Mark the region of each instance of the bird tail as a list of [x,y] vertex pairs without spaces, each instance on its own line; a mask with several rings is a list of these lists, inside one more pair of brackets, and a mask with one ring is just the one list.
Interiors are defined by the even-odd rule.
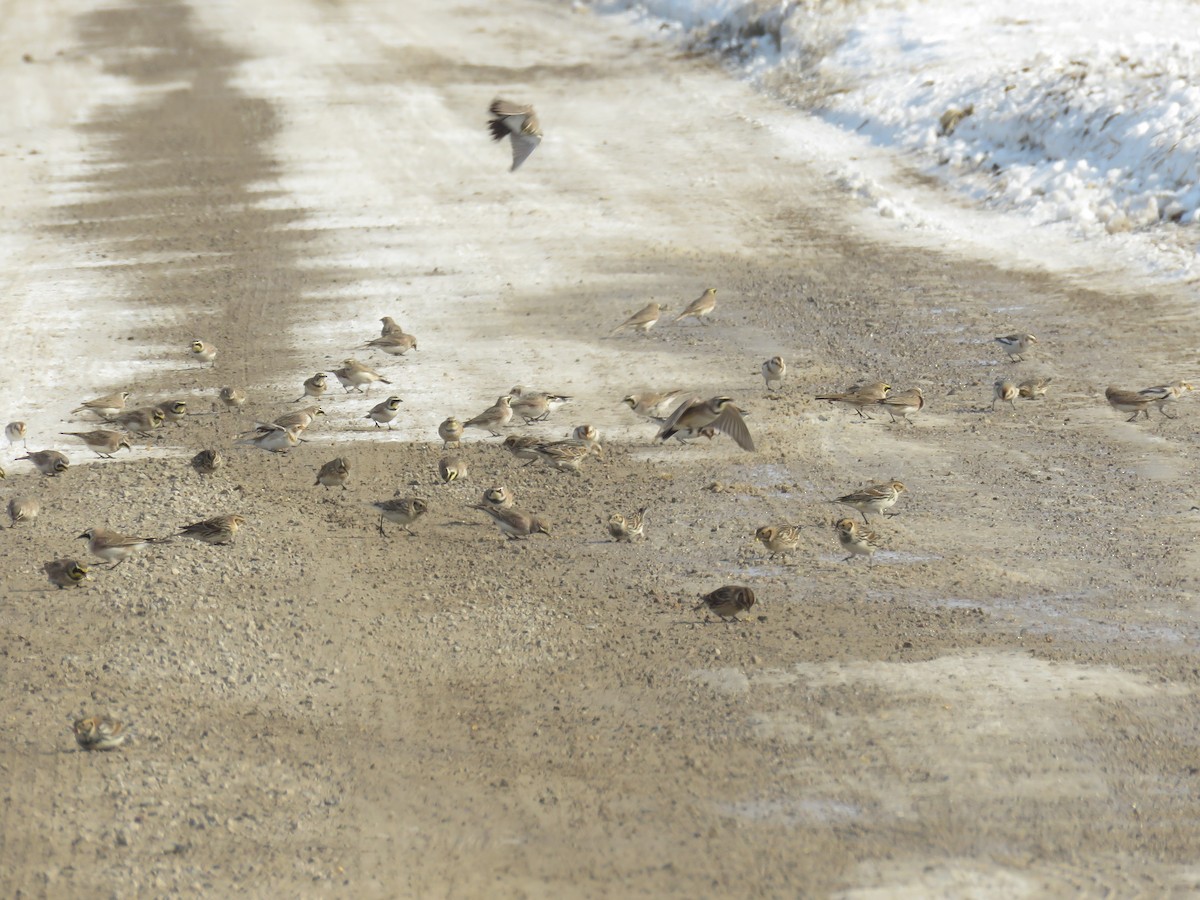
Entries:
[[491,132],[492,139],[495,141],[500,141],[510,133],[504,122],[502,117],[497,117],[489,120],[488,125]]

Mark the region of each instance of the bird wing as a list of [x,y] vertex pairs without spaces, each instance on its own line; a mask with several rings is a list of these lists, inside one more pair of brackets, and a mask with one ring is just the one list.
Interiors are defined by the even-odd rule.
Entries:
[[692,408],[699,403],[703,402],[703,398],[697,395],[691,395],[678,404],[674,410],[663,424],[658,436],[661,439],[674,429],[682,417]]
[[510,171],[515,171],[528,158],[541,142],[541,137],[534,134],[528,134],[518,129],[511,133],[513,156],[513,161]]
[[742,416],[741,411],[734,406],[728,404],[720,415],[711,423],[711,427],[729,436],[743,449],[749,451],[755,451],[755,446],[753,440]]

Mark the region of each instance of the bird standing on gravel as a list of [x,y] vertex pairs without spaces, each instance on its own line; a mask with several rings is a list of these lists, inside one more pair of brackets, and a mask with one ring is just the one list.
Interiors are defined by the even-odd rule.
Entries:
[[18,441],[22,442],[24,448],[27,449],[26,436],[26,423],[22,421],[15,421],[7,424],[5,428],[5,436],[10,447]]
[[662,313],[666,308],[657,303],[652,302],[636,312],[619,325],[610,334],[615,335],[626,329],[631,329],[646,334],[658,321]]
[[41,474],[50,477],[54,477],[67,470],[69,466],[69,460],[67,456],[59,451],[49,450],[29,453],[25,456],[17,458],[17,461],[28,460],[36,467]]
[[230,544],[237,532],[246,521],[244,517],[236,514],[213,517],[184,526],[178,535],[193,538],[202,542],[218,546]]
[[391,423],[399,415],[399,406],[403,402],[400,397],[392,396],[386,400],[374,406],[364,418],[371,419],[377,428],[384,424],[391,430]]
[[994,384],[993,395],[993,399],[991,409],[994,411],[997,402],[1009,402],[1011,407],[1015,410],[1015,401],[1019,394],[1019,388],[1015,383],[1007,379],[997,379]]
[[541,142],[543,135],[533,105],[522,105],[498,98],[490,105],[489,112],[493,118],[489,120],[488,125],[494,141],[500,141],[507,137],[511,137],[513,159],[510,171],[516,171]]
[[377,381],[390,386],[391,382],[384,378],[374,370],[352,358],[347,358],[344,362],[343,367],[334,370],[335,375],[347,393],[352,389],[362,392],[362,385],[368,385],[365,393],[369,393],[370,385]]
[[707,324],[707,317],[711,315],[715,308],[717,291],[713,288],[708,288],[695,300],[690,303],[674,320],[676,324],[686,318],[693,317],[705,325]]
[[753,607],[756,602],[754,591],[750,587],[737,585],[726,585],[702,596],[701,601],[694,609],[706,608],[725,621],[736,620],[737,614]]
[[386,537],[386,533],[383,526],[384,520],[400,525],[410,536],[416,536],[409,526],[422,516],[428,512],[428,506],[425,501],[418,498],[394,497],[393,499],[373,502],[373,504],[380,512],[379,532]]
[[121,746],[128,736],[128,731],[122,723],[106,715],[101,716],[92,716],[76,720],[73,725],[73,732],[78,745],[83,749],[89,751],[106,751],[115,749]]
[[130,445],[123,434],[115,431],[101,429],[84,433],[68,432],[60,433],[67,436],[74,436],[79,438],[101,458],[113,458],[113,454],[122,448],[132,450]]
[[856,384],[841,393],[816,396],[816,400],[842,403],[855,409],[859,416],[865,419],[872,418],[864,412],[864,407],[876,404],[885,399],[891,389],[891,385],[881,381]]
[[190,346],[190,352],[194,358],[201,362],[208,362],[215,365],[215,358],[217,354],[217,349],[212,345],[200,340],[193,340]]
[[72,558],[64,558],[50,561],[43,564],[42,568],[48,577],[51,583],[61,589],[80,586],[87,576],[88,569]]
[[549,524],[532,515],[512,507],[478,504],[472,507],[488,514],[499,529],[510,540],[523,539],[538,533],[551,535]]
[[1008,355],[1011,362],[1021,361],[1030,344],[1039,343],[1033,334],[1012,334],[1004,336],[995,337],[994,341],[998,343]]
[[908,490],[902,482],[896,481],[886,483],[871,486],[837,498],[834,502],[846,505],[860,512],[864,520],[864,524],[868,524],[867,513],[883,515],[896,504],[901,494]]
[[781,356],[775,356],[763,362],[761,370],[767,390],[780,390],[788,367]]
[[347,490],[346,483],[350,474],[351,466],[349,461],[343,457],[338,457],[322,465],[317,474],[314,486],[319,485],[327,487],[336,487],[340,486],[343,490]]
[[87,539],[89,552],[103,561],[111,563],[113,569],[138,550],[150,545],[170,543],[170,538],[133,537],[108,529],[94,527],[77,536],[81,539]]
[[511,406],[511,396],[506,395],[498,398],[496,403],[483,412],[464,423],[463,428],[475,427],[487,430],[494,436],[499,436],[498,428],[504,427],[511,421],[513,414]]

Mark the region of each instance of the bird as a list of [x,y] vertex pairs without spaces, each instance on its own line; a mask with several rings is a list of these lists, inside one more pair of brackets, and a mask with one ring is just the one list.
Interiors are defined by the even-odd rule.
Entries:
[[644,518],[647,508],[643,507],[628,515],[624,515],[617,513],[612,514],[607,523],[607,530],[616,542],[632,542],[633,538],[643,535],[644,527]]
[[1030,344],[1039,342],[1033,334],[1017,334],[994,337],[994,341],[1000,345],[1008,355],[1011,362],[1021,361]]
[[513,504],[513,497],[511,491],[505,486],[500,485],[489,488],[483,492],[482,503],[488,506],[504,508],[511,508]]
[[73,732],[77,743],[84,751],[107,751],[119,748],[125,741],[129,733],[125,725],[119,721],[107,715],[78,718],[73,724]]
[[915,424],[907,417],[914,415],[922,409],[924,405],[923,394],[919,388],[913,388],[908,390],[889,395],[877,401],[876,404],[884,406],[894,423],[898,415],[909,424]]
[[800,526],[790,525],[782,525],[778,526],[762,526],[755,531],[755,538],[763,544],[766,548],[773,555],[797,549],[800,537]]
[[333,487],[340,486],[343,490],[347,490],[346,484],[351,470],[350,461],[343,457],[338,457],[322,465],[318,471],[314,485],[321,485],[327,487]]
[[163,417],[163,421],[173,423],[178,426],[187,415],[187,409],[186,402],[182,400],[175,400],[162,403],[154,407],[162,413]]
[[1019,389],[1017,385],[1010,380],[1001,378],[996,380],[993,387],[993,393],[992,410],[994,411],[997,402],[1009,402],[1011,407],[1015,410],[1015,401],[1019,394]]
[[88,568],[72,558],[61,558],[44,563],[42,569],[52,584],[61,589],[80,586],[87,576]]
[[489,105],[489,113],[492,117],[488,123],[492,138],[496,142],[503,140],[506,136],[511,137],[513,162],[510,171],[518,169],[540,143],[543,136],[538,119],[532,105],[523,105],[497,98]]
[[216,516],[184,526],[180,531],[179,535],[193,538],[202,542],[218,546],[230,544],[238,531],[245,523],[246,519],[242,515],[233,514]]
[[860,417],[867,419],[872,418],[864,412],[864,407],[878,403],[887,397],[891,388],[890,384],[880,381],[855,384],[841,393],[822,395],[814,398],[819,401],[839,402],[853,407]]
[[902,482],[893,480],[889,482],[870,486],[837,498],[834,502],[841,503],[857,510],[863,516],[864,524],[868,523],[867,512],[883,515],[896,504],[901,494],[908,490]]
[[468,467],[465,461],[456,456],[442,457],[438,464],[438,476],[442,483],[447,484],[457,480],[466,479],[468,472]]
[[89,552],[103,561],[112,563],[113,569],[135,552],[149,545],[171,543],[170,538],[133,537],[105,528],[94,527],[77,536],[81,539],[87,539]]
[[715,308],[717,291],[715,288],[708,288],[696,299],[689,304],[674,320],[676,324],[686,318],[693,317],[705,325],[707,324],[707,317],[711,315]]
[[235,411],[240,409],[247,402],[247,396],[244,390],[227,386],[221,388],[219,394],[219,398],[223,404],[227,409]]
[[7,511],[12,526],[23,523],[30,524],[35,521],[40,511],[40,502],[34,497],[12,497],[7,504]]
[[626,329],[633,329],[645,334],[657,323],[662,313],[666,308],[655,302],[651,302],[624,321],[612,331],[610,335],[615,335]]
[[381,336],[385,336],[396,333],[403,333],[402,327],[396,323],[392,316],[384,316],[380,318],[381,326]]
[[219,450],[213,449],[205,449],[196,454],[191,461],[192,466],[199,474],[211,474],[224,465],[224,457]]
[[5,427],[5,436],[10,447],[18,441],[22,442],[24,448],[27,449],[26,435],[27,431],[25,422],[21,421],[15,421],[8,423]]
[[317,417],[327,415],[321,406],[313,405],[293,412],[284,414],[273,420],[272,424],[281,428],[297,427],[301,433],[313,424]]
[[362,348],[374,348],[394,356],[402,356],[410,350],[417,350],[417,340],[414,335],[408,334],[401,331],[387,333],[364,344]]
[[520,385],[516,385],[508,391],[512,399],[510,403],[514,413],[525,419],[527,425],[535,421],[544,421],[550,413],[571,400],[570,396],[552,394],[545,392],[529,390]]
[[190,347],[190,351],[194,358],[202,362],[208,362],[215,365],[215,358],[217,354],[216,348],[212,345],[208,344],[201,340],[192,340]]
[[693,397],[681,402],[658,434],[658,440],[664,440],[675,435],[680,440],[700,434],[702,430],[710,428],[730,436],[743,450],[754,451],[755,446],[740,410],[729,397],[714,397],[707,400]]
[[761,370],[767,390],[777,390],[782,388],[783,381],[788,367],[781,356],[775,356],[763,362]]
[[1108,402],[1113,408],[1122,413],[1133,413],[1127,421],[1132,422],[1136,420],[1140,414],[1144,414],[1146,419],[1150,419],[1148,407],[1155,399],[1140,392],[1121,389],[1111,385],[1106,390],[1105,395]]
[[399,397],[391,396],[386,400],[374,406],[364,418],[373,420],[376,429],[385,423],[390,431],[392,428],[391,422],[398,416],[400,403],[404,402]]
[[584,442],[577,441],[567,440],[538,444],[533,449],[539,459],[552,468],[562,471],[572,471],[579,475],[582,462],[590,455],[592,448]]
[[531,535],[539,533],[549,536],[551,533],[549,524],[535,516],[512,507],[479,504],[472,507],[483,511],[489,515],[500,530],[509,540],[523,539]]
[[1045,377],[1025,380],[1018,385],[1018,392],[1020,397],[1024,399],[1031,400],[1040,399],[1046,396],[1048,386],[1051,382],[1051,378]]
[[303,384],[303,395],[292,402],[300,402],[307,398],[318,399],[327,391],[327,375],[323,372],[318,372],[311,377],[305,380]]
[[123,434],[115,431],[101,429],[83,433],[71,432],[63,432],[62,435],[78,437],[101,458],[111,458],[121,448],[132,450],[131,446]]
[[370,385],[377,381],[390,385],[391,383],[374,370],[352,358],[344,360],[343,367],[333,370],[335,375],[347,393],[352,389],[362,392],[362,385],[368,385],[365,393],[369,393]]
[[660,423],[665,420],[676,406],[678,398],[685,392],[681,389],[675,389],[670,391],[658,392],[634,393],[627,396],[622,401],[637,415]]
[[259,424],[252,436],[235,441],[237,445],[251,445],[273,453],[285,453],[300,443],[300,434],[303,429],[299,424],[283,427],[271,424]]
[[88,401],[72,410],[72,413],[92,412],[104,419],[112,419],[125,409],[126,403],[130,394],[127,390],[114,393]]
[[866,555],[871,562],[878,545],[878,535],[873,531],[861,529],[853,519],[843,518],[836,522],[834,526],[837,532],[839,542],[849,555],[842,561],[849,561],[856,555]]
[[17,458],[17,461],[28,460],[36,467],[41,474],[50,477],[54,477],[68,469],[70,461],[66,455],[58,451],[47,450],[29,453],[25,456]]
[[527,465],[540,459],[537,449],[544,441],[536,437],[510,435],[503,441],[502,446],[512,454],[515,459],[527,461]]
[[376,501],[372,504],[380,511],[379,532],[386,537],[383,525],[385,519],[390,522],[400,525],[411,535],[416,536],[409,526],[423,515],[428,512],[428,506],[424,500],[418,498],[402,497],[397,496],[390,500]]
[[142,436],[149,436],[152,431],[163,423],[166,417],[162,409],[155,407],[142,407],[119,413],[107,420],[108,424],[116,425],[132,433]]
[[595,427],[589,424],[576,426],[572,433],[572,439],[588,446],[591,452],[603,460],[604,454],[603,448],[599,440],[599,432]]
[[1175,402],[1183,395],[1193,390],[1193,386],[1189,382],[1177,381],[1170,384],[1160,385],[1142,389],[1139,393],[1149,397],[1164,417],[1169,418],[1176,418],[1176,416],[1169,415],[1166,410],[1167,405]]
[[464,429],[462,422],[453,415],[444,420],[438,427],[438,436],[443,440],[443,449],[447,449],[452,444],[456,447],[460,447]]
[[497,429],[506,425],[511,421],[513,414],[511,406],[511,396],[506,395],[498,398],[495,404],[480,414],[464,423],[463,428],[475,427],[487,430],[494,436],[499,436]]
[[756,598],[754,592],[750,587],[737,585],[726,585],[700,597],[700,603],[695,606],[695,610],[706,608],[724,621],[736,620],[737,614],[750,609],[756,604]]

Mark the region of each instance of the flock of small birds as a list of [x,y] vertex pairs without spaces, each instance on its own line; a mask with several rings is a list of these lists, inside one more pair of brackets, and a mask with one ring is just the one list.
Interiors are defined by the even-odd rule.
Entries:
[[[632,412],[655,426],[657,441],[688,441],[725,435],[746,452],[757,449],[743,411],[730,396],[704,397],[677,389],[629,394],[622,400]],[[307,377],[294,403],[311,403],[239,434],[233,444],[284,455],[303,442],[306,430],[325,412],[320,404],[329,389],[331,373],[346,393],[369,394],[373,384],[392,385],[382,373],[352,357],[339,367]],[[93,417],[99,428],[61,433],[79,440],[99,458],[109,459],[170,422],[180,426],[189,414],[186,401],[175,400],[129,409],[130,392],[120,391],[75,406],[72,415]],[[498,438],[515,423],[542,423],[573,398],[517,385],[480,413],[464,420],[450,415],[436,429],[444,452],[460,448],[470,428]],[[231,545],[247,519],[231,512],[183,525],[171,537],[134,535],[95,525],[79,535],[91,556],[115,569],[137,552],[184,536],[217,547]],[[881,543],[867,516],[888,517],[907,487],[895,480],[862,488],[831,500],[856,511],[863,520],[842,516],[832,525],[847,562],[863,555],[871,562]],[[517,460],[579,475],[588,458],[605,458],[597,429],[585,423],[562,441],[509,433],[500,444]],[[839,392],[816,395],[815,400],[844,405],[865,421],[877,410],[909,426],[926,405],[920,387],[897,390],[884,381],[856,383]],[[497,99],[490,105],[489,129],[494,140],[511,139],[513,172],[522,166],[544,137],[533,107]],[[471,508],[482,512],[510,542],[554,533],[544,517],[515,507],[511,490],[498,484],[487,489]],[[1135,390],[1108,387],[1108,404],[1135,420],[1154,406],[1168,418],[1167,407],[1193,388],[1187,381]],[[397,492],[393,497],[374,501],[380,535],[387,538],[387,523],[414,536],[413,526],[431,509],[425,499]],[[76,719],[72,728],[78,745],[85,750],[112,750],[125,744],[128,727],[104,714]],[[729,623],[755,606],[755,592],[745,585],[725,585],[701,596],[696,606]],[[53,450],[29,451],[27,424],[14,420],[3,431],[10,447],[20,443],[26,452],[17,461],[29,461],[43,477],[59,477],[71,467],[67,454]],[[361,345],[397,358],[418,349],[417,339],[386,315],[379,335]],[[1050,378],[1033,378],[1018,383],[1003,377],[995,380],[992,405],[1045,398]],[[65,555],[42,564],[50,584],[62,590],[83,585],[94,567]],[[798,549],[803,525],[772,524],[759,527],[754,536],[772,556]],[[605,524],[609,537],[620,545],[644,537],[647,508],[611,515]],[[340,455],[317,468],[313,487],[348,490],[353,464]],[[628,331],[646,335],[669,309],[653,301],[611,329],[611,337]],[[675,324],[691,318],[707,327],[717,306],[717,289],[708,288],[674,317]],[[12,528],[36,522],[41,506],[35,496],[14,496],[6,505]],[[375,405],[362,417],[378,429],[392,429],[403,401],[393,394]],[[1013,334],[994,338],[1013,363],[1022,362],[1037,340],[1032,334]],[[221,470],[227,459],[219,448],[203,448],[190,459],[191,468],[206,478]],[[469,469],[462,456],[445,454],[438,462],[437,477],[444,485],[468,479]],[[778,354],[760,364],[766,391],[782,391],[789,367]],[[216,399],[227,411],[238,412],[249,402],[245,389],[226,385],[216,392]],[[188,347],[192,360],[215,368],[219,348],[197,338]]]

